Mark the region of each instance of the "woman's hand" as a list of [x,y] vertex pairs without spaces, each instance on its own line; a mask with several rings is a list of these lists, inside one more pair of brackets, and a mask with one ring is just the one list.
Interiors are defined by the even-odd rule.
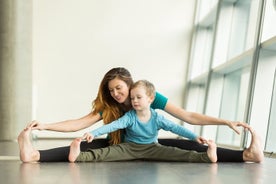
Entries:
[[238,134],[240,134],[240,129],[239,131],[238,127],[242,127],[246,130],[248,130],[250,126],[246,123],[237,121],[227,121],[227,125],[232,129]]
[[45,128],[44,124],[41,123],[35,120],[34,120],[28,124],[26,128],[31,128],[33,130],[45,130]]
[[93,141],[94,137],[91,133],[85,133],[82,138],[82,139],[87,141],[89,143]]

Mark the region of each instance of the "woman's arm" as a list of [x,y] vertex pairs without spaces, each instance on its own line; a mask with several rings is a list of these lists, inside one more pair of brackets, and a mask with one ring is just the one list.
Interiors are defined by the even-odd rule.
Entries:
[[166,112],[170,114],[176,118],[193,125],[226,125],[233,129],[235,132],[239,134],[240,132],[237,127],[240,126],[241,126],[248,129],[249,125],[243,122],[234,121],[230,121],[222,119],[209,116],[193,112],[189,112],[184,109],[174,105],[168,101],[164,109]]
[[74,119],[68,120],[63,121],[54,123],[41,123],[35,120],[31,122],[31,123],[27,126],[32,128],[32,130],[47,130],[63,132],[74,132],[88,127],[94,124],[102,119],[100,113],[94,114],[93,115],[91,111],[90,113],[78,119]]

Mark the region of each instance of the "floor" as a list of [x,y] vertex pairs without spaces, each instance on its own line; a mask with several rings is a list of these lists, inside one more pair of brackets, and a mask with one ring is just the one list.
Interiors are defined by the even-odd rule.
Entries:
[[[149,184],[178,183],[201,184],[229,184],[237,183],[250,184],[268,184],[275,183],[276,163],[276,158],[265,158],[264,162],[260,164],[248,163],[229,163],[207,164],[184,163],[164,162],[144,162],[140,161],[124,162],[110,162],[88,163],[22,163],[18,157],[18,147],[16,142],[0,142],[1,149],[0,152],[0,179],[6,184],[41,184],[39,183],[62,184],[64,183],[69,184],[94,183],[99,184],[134,184],[138,183]],[[41,142],[42,148],[57,143],[56,141],[49,143],[49,140],[47,144]],[[34,143],[35,146],[39,147],[37,143]]]

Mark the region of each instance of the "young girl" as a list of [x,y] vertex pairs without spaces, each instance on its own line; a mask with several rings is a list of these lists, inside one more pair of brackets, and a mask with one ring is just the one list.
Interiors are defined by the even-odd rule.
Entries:
[[[33,121],[22,131],[18,137],[18,140],[20,152],[20,157],[23,162],[32,162],[36,161],[43,162],[68,161],[69,146],[56,148],[47,150],[37,150],[31,145],[30,136],[31,130],[47,130],[63,132],[72,132],[84,129],[102,120],[106,124],[117,119],[132,108],[130,103],[129,92],[129,88],[134,83],[130,73],[127,69],[120,67],[112,69],[106,73],[100,85],[97,97],[93,102],[93,108],[90,113],[78,119],[67,120],[55,123],[51,123],[43,124],[37,121]],[[156,91],[155,98],[151,106],[154,109],[160,109],[185,122],[195,125],[227,125],[239,134],[237,127],[241,126],[245,128],[249,127],[246,123],[229,121],[193,112],[189,112],[173,104],[165,97]],[[260,140],[252,129],[249,129],[252,137],[250,147],[244,150],[233,150],[221,148],[217,148],[218,162],[261,162],[263,158],[263,153],[260,144]],[[117,131],[109,134],[108,139],[99,139],[95,140],[91,143],[81,142],[81,150],[102,148],[111,145],[121,143],[121,131]],[[192,141],[176,139],[159,139],[158,142],[163,145],[176,147],[187,150],[194,150],[200,152],[206,151],[207,147]]]
[[[93,138],[102,135],[121,129],[125,129],[125,143],[123,143],[99,149],[89,149],[84,152],[80,152],[81,137],[74,140],[70,147],[69,160],[70,162],[81,161],[118,161],[142,159],[161,161],[173,161],[196,162],[217,162],[216,147],[214,141],[207,141],[182,126],[176,124],[166,119],[150,108],[150,106],[154,99],[155,95],[155,88],[153,84],[145,80],[140,80],[133,84],[130,91],[131,103],[134,110],[130,110],[122,117],[89,133],[87,133],[82,137],[88,142],[92,142]],[[163,129],[198,142],[199,143],[207,143],[208,145],[207,153],[205,152],[198,153],[198,152],[184,150],[172,147],[164,146],[157,143],[158,130]]]

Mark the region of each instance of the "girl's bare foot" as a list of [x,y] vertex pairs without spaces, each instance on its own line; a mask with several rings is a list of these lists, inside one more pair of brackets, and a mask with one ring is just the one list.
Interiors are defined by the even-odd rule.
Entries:
[[34,162],[39,161],[40,157],[40,153],[36,150],[32,146],[30,138],[31,128],[26,128],[20,133],[18,137],[18,141],[20,153],[20,160],[23,162]]
[[80,144],[82,139],[81,138],[77,138],[71,143],[70,148],[70,152],[68,158],[69,161],[71,162],[75,162],[80,153]]
[[216,163],[217,161],[217,147],[214,141],[210,140],[208,140],[207,143],[208,145],[207,154],[212,163]]
[[262,150],[261,138],[256,133],[250,126],[248,129],[250,131],[251,135],[251,142],[250,146],[246,149],[244,150],[243,155],[243,160],[246,162],[254,162],[258,163],[263,161],[264,157],[264,154]]

